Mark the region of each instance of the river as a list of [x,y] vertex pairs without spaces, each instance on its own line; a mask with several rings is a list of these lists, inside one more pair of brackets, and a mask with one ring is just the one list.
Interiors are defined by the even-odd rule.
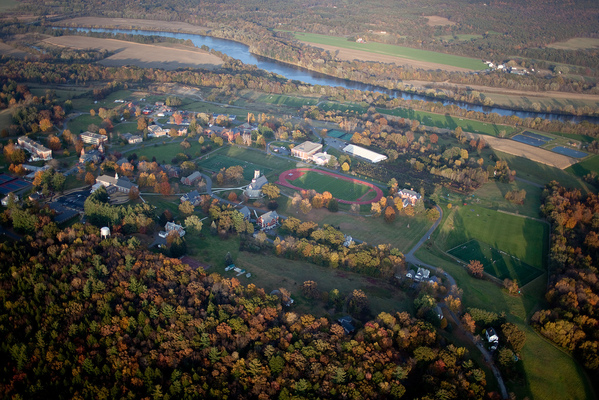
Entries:
[[333,77],[292,65],[275,61],[271,59],[251,54],[247,45],[229,40],[195,34],[139,30],[92,28],[76,28],[81,32],[116,33],[149,36],[158,36],[185,40],[189,40],[197,47],[205,46],[239,60],[246,64],[254,65],[263,70],[277,74],[291,80],[301,81],[312,85],[335,86],[366,91],[385,93],[392,97],[398,97],[410,100],[420,100],[441,103],[445,105],[453,104],[467,110],[488,113],[496,113],[503,116],[509,116],[513,115],[523,119],[539,117],[543,119],[578,122],[584,120],[594,123],[599,123],[599,117],[583,117],[561,114],[528,112],[494,107],[487,107],[451,100],[443,100],[405,92],[383,88]]

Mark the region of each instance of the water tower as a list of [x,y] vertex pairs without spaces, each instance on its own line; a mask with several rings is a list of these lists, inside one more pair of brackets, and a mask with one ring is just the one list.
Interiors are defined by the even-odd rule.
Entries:
[[110,231],[109,227],[102,227],[101,230],[101,238],[104,239],[108,238],[110,235]]

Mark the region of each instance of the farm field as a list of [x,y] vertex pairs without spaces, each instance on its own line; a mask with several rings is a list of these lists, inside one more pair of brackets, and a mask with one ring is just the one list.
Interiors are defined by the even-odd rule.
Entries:
[[538,335],[527,323],[527,318],[542,304],[546,286],[546,275],[538,278],[522,289],[522,295],[518,297],[511,296],[499,286],[489,281],[475,279],[469,276],[464,268],[437,251],[423,247],[415,254],[422,261],[442,268],[455,278],[459,287],[463,290],[462,303],[466,311],[469,307],[479,308],[499,313],[505,312],[508,321],[514,323],[526,333],[527,341],[521,353],[525,376],[521,376],[527,383],[507,381],[508,391],[514,391],[518,398],[551,399],[564,398],[581,400],[593,398],[591,386],[583,370],[572,357]]
[[537,184],[544,185],[552,180],[558,181],[564,186],[570,188],[577,188],[585,192],[589,191],[588,185],[567,171],[547,165],[535,162],[526,158],[506,153],[497,149],[492,149],[498,159],[507,161],[509,167],[517,172],[516,177],[522,178],[533,182]]
[[451,255],[461,260],[466,264],[472,260],[477,260],[482,263],[485,272],[497,278],[502,281],[507,278],[515,281],[522,287],[545,273],[541,270],[533,267],[523,262],[519,259],[504,252],[496,249],[483,242],[474,239],[459,245],[447,251]]
[[292,185],[305,189],[313,189],[322,194],[325,191],[329,191],[335,198],[350,201],[355,201],[359,199],[371,190],[371,188],[365,185],[353,182],[342,180],[335,177],[319,173],[316,171],[304,172],[299,178],[289,181]]
[[595,38],[584,38],[578,37],[580,38],[573,38],[562,42],[558,42],[548,45],[547,47],[553,48],[557,49],[570,50],[591,49],[599,47],[599,39]]
[[386,114],[419,121],[422,125],[429,126],[433,126],[445,129],[456,129],[459,125],[464,131],[494,136],[498,136],[504,130],[507,136],[513,134],[517,129],[513,127],[504,125],[499,125],[445,115],[413,110],[409,109],[398,108],[393,110],[379,109],[376,110],[382,114]]
[[45,39],[43,43],[76,49],[105,49],[116,53],[98,62],[103,65],[117,67],[127,65],[134,65],[145,68],[159,68],[170,70],[189,67],[194,68],[213,69],[222,64],[222,60],[214,55],[197,48],[168,43],[164,45],[151,45],[111,39],[66,35]]
[[481,70],[486,67],[480,60],[476,59],[435,52],[373,42],[363,43],[358,43],[354,41],[348,41],[347,38],[299,32],[292,32],[296,39],[307,43],[325,45],[371,53],[373,53],[384,56],[392,56],[420,62],[432,63],[473,70]]
[[599,174],[599,155],[594,155],[582,161],[567,168],[566,171],[575,175],[581,178],[586,175],[592,172]]
[[491,210],[472,204],[461,206],[454,206],[448,213],[447,218],[435,234],[435,241],[438,246],[447,251],[474,239],[481,241],[518,258],[531,266],[544,270],[547,262],[549,226],[543,223],[529,218],[515,216]]

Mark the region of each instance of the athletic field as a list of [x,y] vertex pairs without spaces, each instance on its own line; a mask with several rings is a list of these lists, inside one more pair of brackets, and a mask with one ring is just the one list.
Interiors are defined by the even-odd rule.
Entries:
[[245,161],[233,158],[220,154],[212,154],[205,158],[204,158],[198,163],[200,167],[216,172],[223,168],[228,168],[232,166],[236,166],[241,165],[244,169],[243,175],[244,179],[249,180],[253,178],[255,170],[260,170],[264,176],[273,170],[247,161]]
[[533,267],[516,257],[495,248],[483,242],[474,239],[459,245],[446,252],[468,264],[472,260],[478,260],[483,264],[485,272],[501,280],[508,278],[517,282],[521,287],[544,273],[541,270]]

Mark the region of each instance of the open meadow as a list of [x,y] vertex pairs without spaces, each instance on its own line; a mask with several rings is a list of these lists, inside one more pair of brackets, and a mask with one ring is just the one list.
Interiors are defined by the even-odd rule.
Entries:
[[[399,64],[410,63],[419,68],[431,69],[453,67],[462,70],[481,70],[486,67],[480,60],[471,58],[405,47],[373,42],[363,43],[358,43],[355,41],[350,41],[346,38],[301,32],[293,32],[294,37],[298,40],[311,45],[316,45],[332,52],[339,50],[339,58],[351,60],[356,59],[363,59],[367,61],[392,62],[392,58],[396,58],[395,62]],[[372,59],[372,54],[378,55],[380,57]],[[343,52],[350,49],[352,53]],[[366,54],[371,53],[370,57]]]

